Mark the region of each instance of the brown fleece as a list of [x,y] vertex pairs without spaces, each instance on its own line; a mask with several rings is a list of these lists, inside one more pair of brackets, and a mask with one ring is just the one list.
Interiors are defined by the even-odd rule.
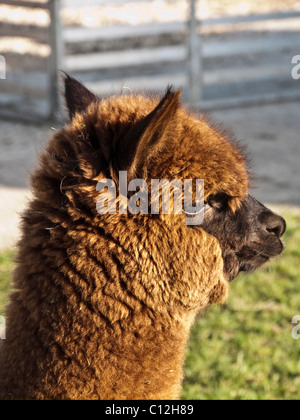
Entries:
[[81,84],[66,76],[67,103],[72,121],[51,138],[31,179],[34,197],[22,217],[22,233],[13,280],[14,287],[6,313],[6,340],[1,341],[0,362],[0,398],[65,399],[172,399],[180,396],[183,373],[182,369],[190,328],[197,313],[210,304],[225,301],[228,290],[228,282],[224,273],[221,248],[217,240],[199,227],[186,226],[184,215],[98,214],[95,203],[100,193],[96,189],[97,181],[104,178],[118,179],[118,170],[127,170],[129,179],[142,176],[148,183],[152,179],[205,179],[205,197],[221,192],[231,195],[231,210],[238,208],[248,189],[248,178],[242,154],[236,145],[204,120],[186,111],[179,103],[179,93],[169,89],[161,100],[137,95],[111,97],[103,100],[81,90]]

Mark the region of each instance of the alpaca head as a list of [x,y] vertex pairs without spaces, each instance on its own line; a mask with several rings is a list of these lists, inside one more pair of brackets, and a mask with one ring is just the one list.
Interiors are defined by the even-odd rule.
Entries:
[[[71,123],[63,129],[64,135],[49,145],[52,161],[47,157],[47,170],[54,173],[61,193],[57,200],[56,206],[72,206],[75,212],[77,207],[86,208],[93,218],[99,217],[95,204],[100,193],[96,189],[96,183],[108,178],[116,183],[116,189],[120,190],[119,172],[126,172],[126,184],[135,179],[144,179],[151,190],[150,181],[154,179],[180,180],[193,179],[204,180],[203,200],[205,205],[204,218],[200,224],[185,227],[196,231],[203,230],[217,239],[222,251],[225,278],[230,281],[237,276],[240,271],[250,271],[256,269],[270,258],[280,254],[283,248],[280,238],[285,229],[285,222],[280,216],[276,215],[248,194],[249,183],[243,150],[227,133],[210,124],[205,120],[185,110],[180,103],[180,91],[174,92],[170,87],[162,98],[153,98],[136,95],[123,95],[106,98],[99,98],[76,80],[66,74],[65,81],[65,97]],[[163,216],[165,222],[170,223],[176,219],[177,223],[187,224],[184,214],[173,215]],[[35,173],[34,182],[39,182],[39,194],[43,194],[38,173]],[[132,193],[127,191],[127,200]],[[152,203],[148,200],[147,207]]]

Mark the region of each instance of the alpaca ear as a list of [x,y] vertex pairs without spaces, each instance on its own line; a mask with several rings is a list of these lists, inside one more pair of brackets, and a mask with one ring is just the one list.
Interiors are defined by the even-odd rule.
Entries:
[[168,87],[167,91],[165,95],[153,111],[133,126],[120,142],[117,157],[117,165],[119,170],[126,170],[128,174],[128,181],[143,170],[147,169],[147,165],[151,159],[159,153],[165,145],[170,133],[171,123],[173,121],[178,109],[181,89],[176,92],[172,91],[172,87]]
[[78,81],[70,76],[64,72],[65,77],[64,80],[65,93],[65,97],[66,103],[70,118],[72,120],[76,112],[82,112],[86,109],[89,104],[93,102],[97,102],[99,99],[83,85]]

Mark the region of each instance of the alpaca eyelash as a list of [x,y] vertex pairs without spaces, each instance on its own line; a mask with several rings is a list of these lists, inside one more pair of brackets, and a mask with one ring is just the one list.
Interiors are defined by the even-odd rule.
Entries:
[[52,230],[55,229],[60,226],[60,224],[56,224],[58,225],[55,225],[51,227],[47,227],[44,229],[48,230]]

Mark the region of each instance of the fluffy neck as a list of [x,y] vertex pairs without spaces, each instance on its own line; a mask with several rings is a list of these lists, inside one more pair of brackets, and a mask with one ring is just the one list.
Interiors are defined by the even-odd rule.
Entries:
[[[0,398],[24,398],[89,399],[93,398],[164,399],[178,398],[180,395],[184,354],[191,324],[197,311],[212,302],[221,301],[226,295],[228,287],[221,274],[223,266],[220,249],[215,239],[200,231],[189,230],[187,235],[181,226],[169,226],[149,217],[142,223],[133,218],[120,218],[115,224],[100,220],[94,221],[82,212],[75,217],[33,201],[23,218],[23,236],[20,242],[16,269],[14,275],[14,291],[6,314],[7,324],[7,334],[0,353]],[[210,250],[207,254],[203,255],[202,249]],[[184,262],[178,255],[186,255]]]
[[[159,318],[154,320],[142,313],[136,314],[129,319],[109,325],[106,321],[92,313],[82,315],[78,308],[73,307],[73,321],[66,323],[67,319],[60,319],[57,327],[53,325],[52,330],[48,330],[49,319],[45,312],[36,314],[36,324],[32,316],[23,325],[26,311],[20,301],[19,296],[15,295],[13,311],[14,320],[8,324],[8,333],[0,357],[1,370],[0,377],[0,398],[61,399],[171,399],[180,397],[183,374],[182,369],[189,328],[190,320],[174,322],[166,327]],[[59,313],[59,306],[55,312]],[[20,302],[16,307],[16,301]]]
[[23,236],[21,241],[17,267],[14,274],[14,292],[7,310],[7,334],[0,353],[0,398],[94,399],[163,399],[180,398],[184,354],[191,324],[196,310],[179,310],[178,305],[169,301],[169,277],[165,277],[169,267],[160,267],[159,254],[153,252],[151,264],[144,265],[145,252],[150,253],[151,249],[142,248],[135,256],[136,242],[140,239],[131,234],[131,242],[120,240],[118,234],[82,225],[79,221],[64,227],[65,221],[49,230],[44,218],[39,221],[39,213],[31,213],[24,217]]

